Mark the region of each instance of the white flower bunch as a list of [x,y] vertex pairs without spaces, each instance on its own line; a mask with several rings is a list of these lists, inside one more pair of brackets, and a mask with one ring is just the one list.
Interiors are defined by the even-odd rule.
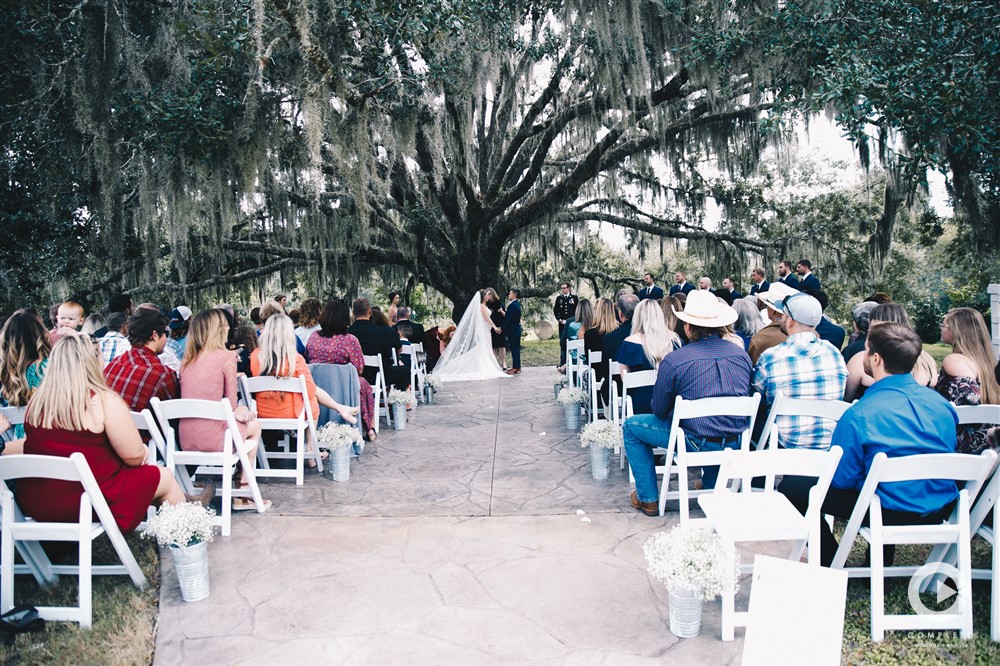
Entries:
[[599,448],[614,449],[623,445],[623,434],[621,426],[611,421],[595,421],[585,425],[579,437],[581,442],[582,447],[586,448],[592,446]]
[[387,401],[389,405],[404,405],[409,408],[411,408],[416,405],[416,398],[411,390],[407,390],[405,391],[394,388],[388,392]]
[[318,429],[316,436],[319,448],[323,448],[334,450],[363,441],[361,434],[357,427],[350,425],[338,423],[328,423]]
[[562,373],[556,372],[552,377],[552,384],[556,386],[567,386],[569,379],[567,375]]
[[148,522],[142,534],[144,538],[154,538],[160,546],[188,547],[201,542],[212,542],[214,535],[213,510],[193,501],[177,504],[163,503],[155,514]]
[[583,405],[588,403],[590,399],[589,394],[582,389],[575,387],[566,387],[561,390],[557,398],[557,403],[564,406],[577,405]]
[[668,532],[659,532],[648,539],[643,548],[649,574],[667,586],[699,591],[703,600],[712,600],[721,594],[727,582],[737,583],[740,575],[740,561],[738,552],[734,547],[733,557],[734,569],[727,569],[723,549],[723,543],[719,535],[709,529],[686,527],[678,525]]
[[444,383],[442,379],[438,377],[433,374],[427,374],[424,378],[424,384],[429,387],[436,392],[442,388]]

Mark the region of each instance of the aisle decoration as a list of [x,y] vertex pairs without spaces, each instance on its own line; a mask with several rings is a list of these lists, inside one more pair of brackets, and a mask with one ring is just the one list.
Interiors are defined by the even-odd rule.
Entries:
[[214,510],[203,507],[200,503],[187,502],[178,504],[162,504],[142,532],[142,537],[155,539],[160,546],[169,548],[174,564],[181,590],[182,597],[185,602],[194,602],[208,597],[210,593],[210,582],[207,545],[214,537]]
[[590,449],[590,456],[593,479],[603,480],[609,478],[610,462],[610,457],[613,450],[623,446],[623,437],[622,428],[615,422],[600,420],[585,425],[580,435],[581,446]]

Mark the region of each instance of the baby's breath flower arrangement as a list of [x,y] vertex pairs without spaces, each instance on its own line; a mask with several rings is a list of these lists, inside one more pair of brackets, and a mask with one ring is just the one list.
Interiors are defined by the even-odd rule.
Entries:
[[712,530],[677,525],[671,531],[654,534],[643,546],[649,574],[670,588],[682,588],[699,592],[703,600],[708,601],[720,596],[727,582],[737,582],[740,574],[740,562],[738,553],[734,548],[733,559],[734,569],[727,569],[722,539]]
[[424,382],[425,386],[429,387],[433,390],[436,391],[440,390],[443,386],[443,380],[433,374],[427,374],[424,378]]
[[555,386],[567,386],[569,379],[567,375],[562,373],[557,372],[552,375],[552,384]]
[[561,390],[557,398],[557,403],[564,406],[581,405],[587,404],[591,397],[582,389],[575,387],[566,387]]
[[598,448],[614,449],[623,446],[623,440],[622,427],[610,421],[595,421],[585,425],[579,437],[581,442],[581,446],[585,448],[592,446]]
[[393,388],[388,392],[387,401],[389,405],[404,405],[408,408],[411,408],[416,405],[416,399],[412,391],[408,390],[404,391],[399,389]]
[[328,423],[317,430],[317,440],[319,448],[324,448],[334,450],[363,441],[361,434],[357,427],[345,424],[335,423]]
[[142,534],[143,538],[154,538],[160,546],[170,546],[183,548],[203,542],[212,542],[214,535],[214,510],[203,507],[200,503],[186,502],[178,504],[163,503],[148,523]]

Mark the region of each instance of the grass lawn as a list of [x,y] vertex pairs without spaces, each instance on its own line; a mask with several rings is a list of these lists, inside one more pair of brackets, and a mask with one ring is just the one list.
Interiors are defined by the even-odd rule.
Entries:
[[[522,342],[521,361],[523,367],[538,367],[551,366],[553,369],[559,365],[559,343],[557,338],[543,341],[539,340],[527,341]],[[508,352],[508,366],[510,356]]]

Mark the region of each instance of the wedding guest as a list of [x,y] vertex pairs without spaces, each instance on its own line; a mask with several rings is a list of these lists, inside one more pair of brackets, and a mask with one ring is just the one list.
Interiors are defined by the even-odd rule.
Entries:
[[105,320],[104,316],[98,313],[93,313],[86,317],[81,328],[80,333],[94,340],[96,336],[97,331],[105,327]]
[[[848,375],[844,395],[844,401],[851,402],[860,398],[874,382],[874,378],[868,374],[864,367],[865,354],[855,354],[847,364]],[[872,327],[887,323],[897,323],[913,329],[912,325],[907,313],[903,307],[895,303],[889,302],[877,306],[868,313],[869,321],[869,332]],[[922,386],[934,386],[937,380],[938,371],[935,361],[926,351],[922,351],[917,360],[911,372],[916,383]]]
[[[391,326],[389,318],[382,311],[380,307],[376,306],[371,306],[371,320],[374,325],[382,327],[390,328]],[[398,307],[392,317],[398,317]]]
[[374,426],[376,418],[374,396],[371,385],[363,375],[364,367],[364,355],[359,340],[348,332],[350,321],[350,314],[346,303],[338,299],[331,299],[326,304],[319,318],[320,330],[314,332],[310,337],[307,344],[308,356],[313,363],[352,364],[358,373],[360,384],[360,399],[362,424],[368,441],[374,441],[376,437]]
[[153,396],[163,400],[178,398],[180,394],[179,380],[176,373],[160,361],[159,356],[167,343],[168,319],[159,311],[137,308],[129,321],[129,349],[106,366],[104,372],[105,379],[110,388],[121,396],[132,411],[140,412],[148,407]]
[[[181,398],[203,399],[215,402],[222,398],[230,401],[241,437],[248,444],[247,457],[255,465],[261,430],[259,424],[246,406],[237,405],[237,354],[226,348],[229,329],[228,321],[223,311],[216,309],[208,309],[191,318],[189,334],[180,374]],[[223,450],[225,423],[200,419],[182,419],[179,428],[180,447],[185,450],[213,452]],[[233,500],[233,510],[257,510],[253,499],[241,497]],[[242,470],[240,487],[248,486],[247,470]],[[265,500],[265,509],[271,506],[270,500]]]
[[295,329],[295,333],[304,346],[308,344],[309,337],[320,328],[319,321],[319,317],[322,309],[322,305],[318,299],[310,297],[305,299],[301,304],[299,310],[299,318],[298,325]]
[[76,334],[83,323],[85,316],[85,311],[82,305],[71,301],[67,301],[58,306],[57,315],[57,327],[50,337],[50,341],[53,345],[62,337],[69,334]]
[[106,322],[106,334],[98,340],[98,345],[104,364],[110,363],[128,351],[132,347],[127,337],[128,325],[128,317],[124,313],[116,312],[109,315]]
[[[50,336],[37,312],[29,309],[21,309],[14,312],[6,321],[0,335],[0,396],[5,404],[12,406],[26,406],[33,394],[41,384],[46,371],[49,356],[51,349]],[[15,438],[24,438],[24,426],[18,423],[14,428]]]
[[759,309],[757,304],[757,300],[755,296],[749,296],[734,301],[733,306],[739,316],[734,326],[734,331],[736,335],[740,337],[743,342],[744,350],[748,350],[752,338],[764,325],[759,313]]
[[[671,352],[681,347],[680,338],[666,326],[661,306],[654,299],[647,299],[639,302],[633,315],[631,333],[622,343],[616,358],[620,365],[622,375],[632,372],[657,369],[662,359]],[[651,414],[650,402],[652,397],[653,386],[634,388],[629,394],[632,401],[634,414]]]
[[[90,340],[86,337],[68,335],[53,347],[48,373],[49,381],[43,384],[32,398],[26,415],[24,453],[66,457],[78,451],[85,456],[119,529],[125,532],[134,530],[145,517],[149,505],[163,503],[178,504],[190,499],[207,504],[214,494],[214,484],[209,484],[201,496],[186,498],[169,468],[145,464],[148,452],[123,400],[104,383],[98,357]],[[79,518],[81,487],[78,483],[50,479],[26,478],[18,481],[16,492],[18,504],[25,514],[41,522],[74,522]]]

